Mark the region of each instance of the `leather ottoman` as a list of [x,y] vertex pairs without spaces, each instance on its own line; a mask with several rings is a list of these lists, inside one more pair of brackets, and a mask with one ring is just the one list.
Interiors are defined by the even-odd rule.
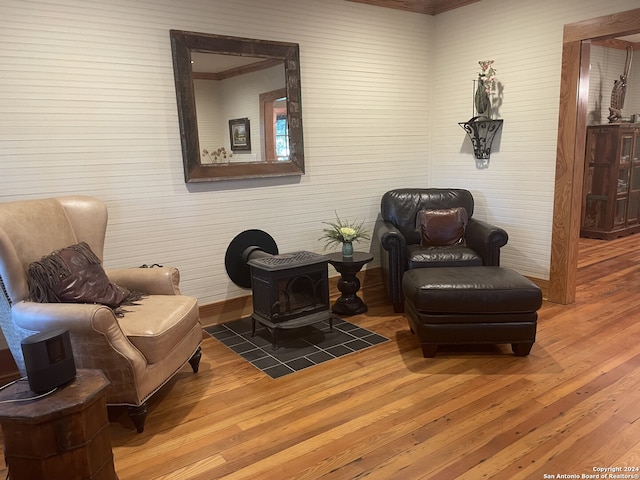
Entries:
[[405,313],[412,331],[418,335],[425,358],[434,357],[439,345],[464,344],[491,344],[510,343],[515,356],[527,356],[536,340],[537,312],[542,303],[542,293],[537,285],[513,270],[495,266],[477,266],[473,267],[445,267],[412,269],[403,274],[402,284],[405,300]]

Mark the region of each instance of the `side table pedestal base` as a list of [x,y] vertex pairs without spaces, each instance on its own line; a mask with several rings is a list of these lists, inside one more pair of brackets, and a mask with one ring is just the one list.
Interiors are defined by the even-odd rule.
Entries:
[[332,312],[338,315],[347,316],[356,315],[366,312],[368,308],[361,298],[357,294],[361,285],[357,275],[365,264],[373,260],[372,254],[361,252],[354,252],[353,257],[343,257],[342,253],[335,253],[328,255],[330,264],[341,274],[341,278],[337,281],[337,286],[341,294],[332,307]]

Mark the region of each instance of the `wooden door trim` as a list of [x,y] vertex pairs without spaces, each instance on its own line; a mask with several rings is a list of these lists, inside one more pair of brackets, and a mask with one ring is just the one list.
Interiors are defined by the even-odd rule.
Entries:
[[556,303],[568,304],[575,302],[579,231],[580,225],[581,203],[588,94],[588,65],[589,46],[587,41],[593,39],[603,39],[640,32],[640,8],[565,25],[563,35],[563,42],[557,150],[554,196],[554,203],[549,290],[549,300]]

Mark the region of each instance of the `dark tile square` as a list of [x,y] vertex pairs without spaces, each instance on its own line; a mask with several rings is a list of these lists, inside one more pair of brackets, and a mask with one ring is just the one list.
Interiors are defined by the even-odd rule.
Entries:
[[338,357],[351,353],[353,353],[353,350],[343,345],[339,345],[328,348],[327,350],[330,354],[336,356],[334,357]]
[[271,348],[273,341],[271,335],[267,330],[263,328],[264,329],[257,330],[255,336],[251,336],[251,331],[247,332],[244,336],[249,339],[258,346],[265,348]]
[[[337,317],[334,317],[333,322],[332,322],[334,327],[342,328],[343,326],[350,325],[354,325],[351,323],[346,321],[341,318]],[[328,326],[328,322],[324,322],[327,324]]]
[[264,370],[273,367],[277,365],[282,365],[280,364],[282,363],[270,356],[267,356],[260,359],[251,362],[253,365],[261,370]]
[[338,328],[343,331],[347,331],[356,330],[360,328],[357,325],[345,322],[340,323],[342,324],[336,326],[336,328]]
[[385,337],[381,335],[375,334],[370,334],[361,338],[372,345],[376,345],[387,341],[389,340]]
[[239,320],[204,328],[206,332],[266,374],[274,379],[328,361],[355,351],[388,341],[385,337],[336,317],[333,321],[333,331],[329,331],[329,322],[325,321],[295,329],[280,330],[278,334],[277,349],[273,348],[271,332],[257,323],[255,336],[251,336],[252,328],[252,319],[248,317]]
[[222,332],[227,332],[228,330],[229,329],[222,324],[217,324],[219,325],[214,325],[203,328],[206,332],[213,336],[217,333]]
[[[242,335],[246,334],[250,335],[252,331],[252,321],[250,317],[248,317],[236,321],[223,324],[229,329],[233,331]],[[257,329],[261,325],[257,324]]]
[[306,359],[307,358],[315,364],[319,364],[332,359],[335,358],[334,356],[325,351],[318,351],[318,352],[307,356]]
[[263,349],[259,348],[255,348],[252,350],[250,350],[242,352],[241,355],[244,359],[250,362],[253,362],[259,359],[261,359],[270,356]]
[[371,333],[369,330],[359,327],[358,328],[349,330],[349,334],[354,336],[358,338],[362,338],[362,337],[370,334]]
[[224,330],[212,332],[207,332],[209,333],[215,338],[222,341],[223,340],[231,338],[238,337],[238,335],[234,332],[226,329]]
[[298,358],[312,354],[320,350],[317,347],[303,341],[291,342],[282,345],[278,344],[278,348],[274,351],[270,346],[268,352],[269,350],[270,355],[284,363],[292,360]]
[[281,364],[276,366],[263,370],[264,373],[275,379],[286,375],[295,372],[284,364]]
[[311,336],[306,338],[307,341],[317,346],[322,349],[326,349],[332,346],[342,344],[348,341],[353,340],[353,337],[343,332],[337,330],[333,330],[335,331],[325,334],[319,334]]
[[286,365],[296,371],[302,370],[303,369],[315,365],[313,362],[304,357],[302,357],[285,363]]
[[351,349],[355,351],[361,350],[367,348],[371,346],[371,344],[367,343],[367,342],[360,339],[355,339],[344,344],[346,347]]
[[222,343],[227,346],[231,348],[236,345],[244,343],[246,343],[246,339],[242,337],[235,334],[232,334],[234,335],[224,338],[220,338],[214,337],[216,338]]
[[239,354],[253,350],[257,347],[256,346],[250,342],[244,341],[241,343],[235,344],[229,347],[233,350],[233,351]]

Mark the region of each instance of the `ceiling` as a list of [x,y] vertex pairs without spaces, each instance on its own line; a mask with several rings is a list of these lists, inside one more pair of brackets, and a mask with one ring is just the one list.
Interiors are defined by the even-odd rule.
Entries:
[[430,15],[435,15],[480,1],[481,0],[346,0],[349,1],[374,5]]
[[[435,15],[475,3],[482,0],[346,0],[352,2],[361,3],[419,13],[430,15]],[[616,48],[624,49],[628,46],[632,46],[634,50],[640,50],[640,34],[635,34],[610,40],[598,41],[593,43]]]

